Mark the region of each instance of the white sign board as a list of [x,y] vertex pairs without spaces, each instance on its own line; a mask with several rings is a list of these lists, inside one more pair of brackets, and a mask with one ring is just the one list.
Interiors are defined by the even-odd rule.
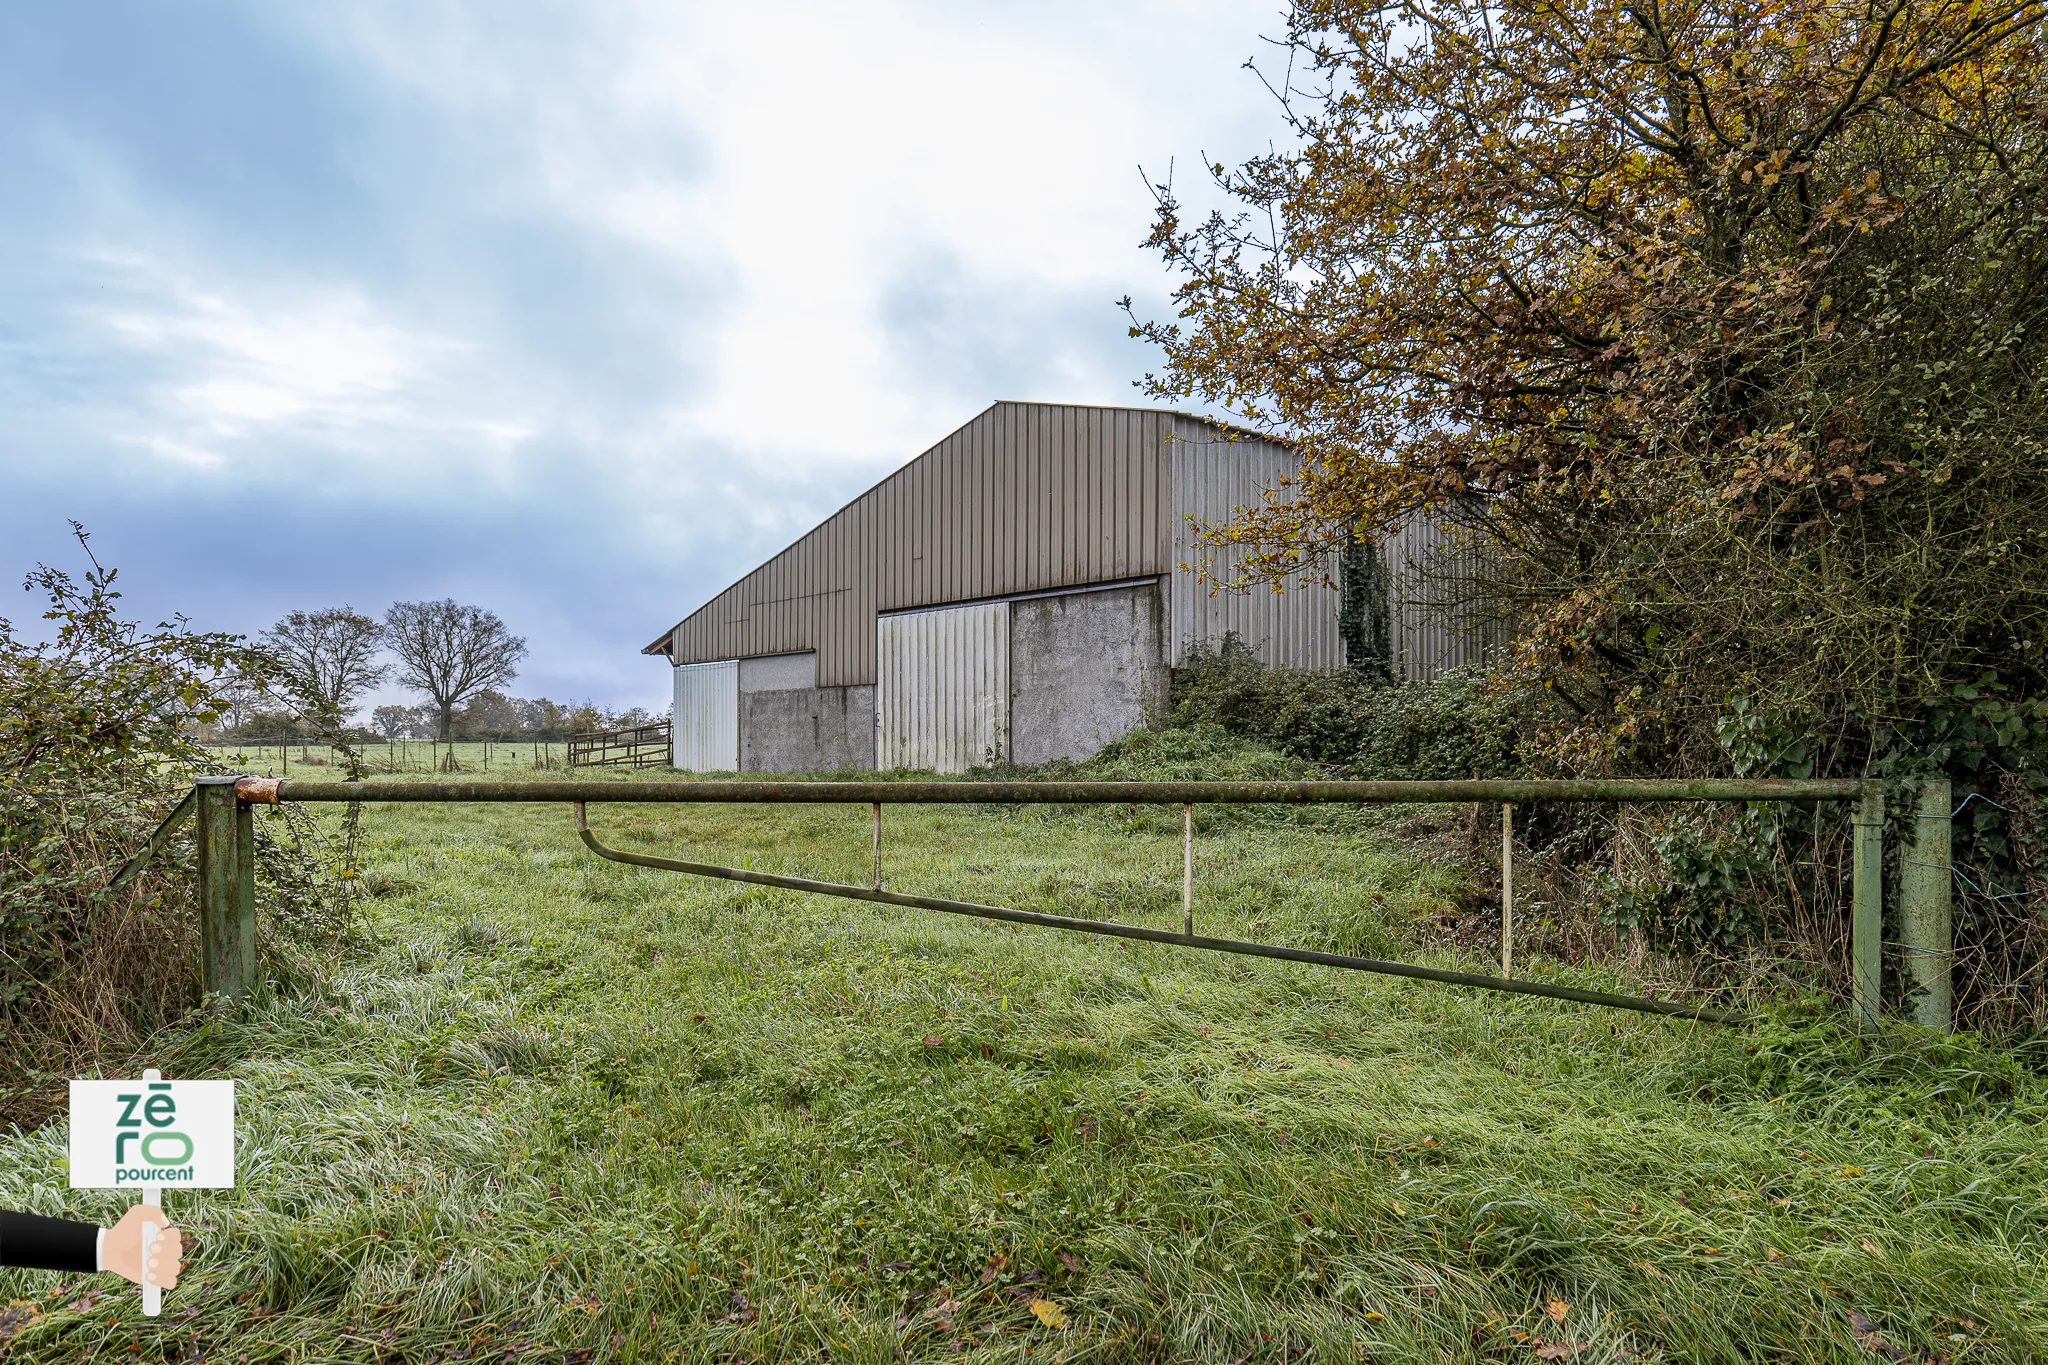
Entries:
[[71,1080],[70,1087],[69,1183],[73,1189],[225,1188],[234,1186],[234,1081],[163,1081],[152,1071],[146,1080]]

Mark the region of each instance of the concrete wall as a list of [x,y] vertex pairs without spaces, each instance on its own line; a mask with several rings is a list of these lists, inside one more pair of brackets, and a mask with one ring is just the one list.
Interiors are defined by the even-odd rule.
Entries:
[[802,773],[873,769],[875,765],[875,686],[869,685],[743,691],[739,694],[741,770],[750,772]]
[[1107,743],[1153,718],[1164,705],[1169,685],[1166,607],[1159,585],[1148,585],[1016,600],[1010,603],[1010,760],[1021,765],[1087,757]]
[[741,693],[806,689],[816,687],[816,652],[808,651],[744,658],[739,661],[738,689]]

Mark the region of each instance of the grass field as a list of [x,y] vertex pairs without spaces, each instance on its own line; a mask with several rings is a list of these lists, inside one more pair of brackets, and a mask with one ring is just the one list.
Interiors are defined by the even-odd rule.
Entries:
[[[155,1057],[171,1075],[229,1074],[241,1082],[241,1187],[174,1198],[170,1211],[192,1230],[193,1268],[157,1323],[144,1323],[134,1293],[0,1271],[0,1352],[21,1360],[407,1361],[502,1360],[1705,1361],[2030,1360],[2048,1357],[2048,1087],[2015,1059],[1901,1028],[1866,1044],[1824,1023],[1725,1028],[813,898],[606,864],[579,848],[563,808],[406,806],[367,812],[371,945],[340,957],[320,990],[212,1018]],[[1416,955],[1414,921],[1458,894],[1458,873],[1405,845],[1385,813],[1208,813],[1201,836],[1199,911],[1204,929],[1363,953]],[[888,882],[895,888],[1171,925],[1178,919],[1178,813],[894,807],[887,817]],[[609,842],[859,882],[867,873],[866,812],[859,808],[592,808]],[[112,1220],[122,1199],[62,1189],[62,1124],[0,1141],[0,1205]]]

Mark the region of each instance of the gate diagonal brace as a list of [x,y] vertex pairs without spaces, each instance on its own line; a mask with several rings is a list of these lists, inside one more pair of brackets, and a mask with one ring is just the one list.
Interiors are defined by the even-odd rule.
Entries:
[[924,896],[628,852],[607,847],[590,831],[584,801],[573,802],[576,830],[585,846],[602,858],[624,864],[844,898],[1014,923],[1331,967],[1722,1024],[1743,1024],[1749,1019],[1740,1013],[1590,990],[1275,945],[1209,937],[1180,932]]

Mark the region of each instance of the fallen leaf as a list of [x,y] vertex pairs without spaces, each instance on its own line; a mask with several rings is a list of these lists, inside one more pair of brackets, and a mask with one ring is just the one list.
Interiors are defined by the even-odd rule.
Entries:
[[1545,1313],[1556,1323],[1563,1324],[1571,1306],[1570,1302],[1555,1298],[1551,1298],[1544,1301],[1543,1306]]
[[1536,1345],[1535,1353],[1538,1358],[1546,1360],[1564,1360],[1576,1355],[1586,1348],[1580,1343],[1545,1343]]
[[923,1040],[924,1047],[932,1048],[942,1047],[945,1043],[945,1039],[942,1036],[936,1035],[926,1035]]
[[1385,1321],[1385,1315],[1375,1311],[1369,1310],[1365,1310],[1362,1315],[1366,1320],[1373,1321]]
[[1633,1264],[1655,1278],[1662,1279],[1668,1279],[1667,1274],[1647,1260],[1635,1260]]
[[1028,1304],[1029,1311],[1047,1328],[1058,1329],[1065,1326],[1067,1319],[1066,1311],[1054,1301],[1041,1298],[1032,1298]]
[[979,1282],[984,1285],[993,1283],[1007,1262],[1007,1255],[999,1252],[991,1261],[987,1263],[979,1274]]
[[1081,1270],[1081,1263],[1079,1258],[1068,1252],[1062,1250],[1058,1255],[1058,1259],[1064,1268],[1070,1272],[1077,1273]]
[[4,1342],[27,1328],[43,1315],[39,1304],[26,1300],[13,1300],[0,1310],[0,1342]]
[[1787,1254],[1774,1247],[1766,1247],[1766,1262],[1778,1262],[1788,1259]]
[[984,1042],[980,1044],[981,1055],[985,1058],[992,1058],[994,1054],[994,1049],[989,1043]]
[[1910,1358],[1907,1352],[1893,1345],[1877,1333],[1875,1323],[1859,1311],[1852,1309],[1848,1311],[1849,1324],[1856,1342],[1867,1351],[1895,1362],[1905,1361]]

